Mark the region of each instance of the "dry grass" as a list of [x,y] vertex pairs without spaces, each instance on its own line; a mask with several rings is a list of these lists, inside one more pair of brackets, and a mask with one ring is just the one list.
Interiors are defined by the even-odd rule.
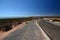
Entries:
[[11,31],[4,32],[0,31],[0,40],[4,40],[2,39],[4,38],[10,34],[11,33],[15,31],[24,27],[25,23],[24,21],[22,24],[18,25],[15,27],[13,25],[13,29],[9,30]]

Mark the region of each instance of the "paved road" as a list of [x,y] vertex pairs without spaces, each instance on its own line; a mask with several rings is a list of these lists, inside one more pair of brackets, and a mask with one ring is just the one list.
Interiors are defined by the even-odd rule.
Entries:
[[34,21],[31,21],[31,22],[26,25],[26,26],[21,29],[17,30],[9,35],[2,40],[44,40],[44,38],[43,38],[40,30],[37,26]]
[[46,21],[40,21],[38,22],[40,26],[47,34],[51,39],[52,40],[60,40],[60,26],[54,25]]

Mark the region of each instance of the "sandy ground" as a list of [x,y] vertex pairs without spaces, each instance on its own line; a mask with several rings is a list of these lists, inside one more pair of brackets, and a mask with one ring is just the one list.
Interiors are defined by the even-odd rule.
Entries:
[[49,22],[55,25],[60,26],[60,22]]
[[25,22],[23,22],[23,23],[19,25],[7,32],[4,32],[0,31],[0,40],[4,40],[2,39],[4,38],[10,34],[11,33],[15,31],[16,30],[23,28],[25,24]]

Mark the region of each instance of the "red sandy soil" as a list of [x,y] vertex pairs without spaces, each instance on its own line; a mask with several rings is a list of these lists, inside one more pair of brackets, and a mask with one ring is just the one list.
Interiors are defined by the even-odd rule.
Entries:
[[13,29],[9,30],[11,31],[4,32],[0,31],[0,40],[1,40],[7,36],[11,33],[15,31],[24,27],[25,26],[25,22],[23,22],[23,23],[15,27],[14,26],[13,24]]

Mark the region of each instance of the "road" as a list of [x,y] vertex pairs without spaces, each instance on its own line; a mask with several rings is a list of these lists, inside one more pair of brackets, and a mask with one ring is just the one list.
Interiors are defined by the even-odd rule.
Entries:
[[38,22],[40,26],[51,39],[52,40],[60,40],[60,26],[54,25],[46,21],[40,21]]
[[6,37],[2,40],[44,40],[44,39],[41,33],[40,29],[39,29],[34,21],[30,21],[32,22],[29,22],[26,26],[21,29],[17,30],[10,34]]

